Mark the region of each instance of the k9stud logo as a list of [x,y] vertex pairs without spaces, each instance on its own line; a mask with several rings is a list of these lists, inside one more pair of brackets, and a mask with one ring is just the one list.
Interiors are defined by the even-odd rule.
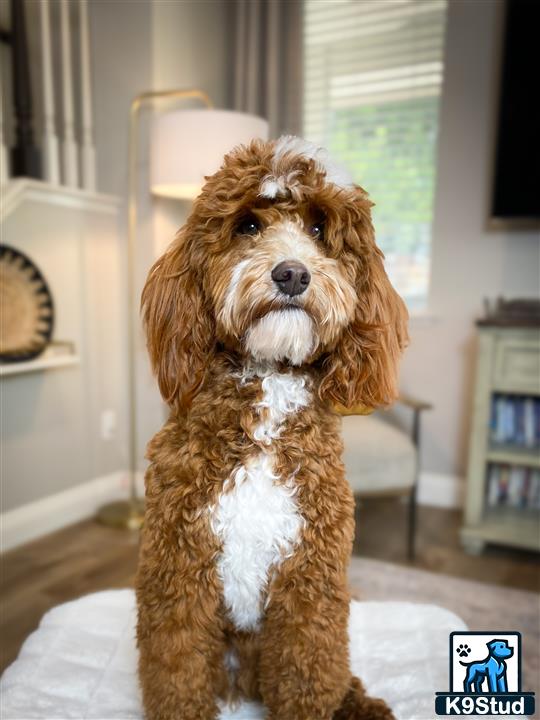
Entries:
[[450,691],[446,693],[440,692],[436,693],[435,707],[437,715],[504,715],[508,716],[533,715],[535,703],[534,693],[521,691],[521,635],[517,632],[501,631],[497,632],[455,632],[450,634]]

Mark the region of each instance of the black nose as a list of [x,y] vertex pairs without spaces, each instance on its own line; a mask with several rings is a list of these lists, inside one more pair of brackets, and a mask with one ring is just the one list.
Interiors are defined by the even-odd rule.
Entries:
[[272,278],[275,283],[283,293],[291,297],[298,295],[304,292],[308,286],[311,278],[308,270],[302,263],[292,260],[287,260],[281,262],[275,266],[271,273]]

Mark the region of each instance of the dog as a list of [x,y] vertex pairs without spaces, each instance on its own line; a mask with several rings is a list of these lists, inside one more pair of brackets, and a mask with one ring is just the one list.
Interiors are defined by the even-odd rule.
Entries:
[[139,674],[146,720],[214,720],[222,704],[245,698],[263,701],[270,720],[386,720],[394,717],[384,700],[369,697],[349,669],[347,569],[354,532],[353,495],[344,475],[337,403],[349,408],[359,403],[374,408],[395,399],[398,360],[407,340],[407,312],[384,272],[383,257],[375,242],[368,195],[318,148],[291,136],[272,142],[254,141],[227,154],[220,170],[207,179],[187,221],[164,256],[151,268],[141,300],[150,359],[162,394],[171,409],[169,419],[148,445],[149,467],[146,476],[146,511],[137,577]]
[[513,648],[509,647],[506,640],[495,639],[486,644],[489,652],[487,659],[480,661],[475,661],[467,663],[460,661],[460,664],[467,668],[464,683],[464,692],[469,693],[481,693],[483,683],[487,678],[488,684],[488,691],[492,693],[508,692],[506,676],[507,670],[505,660],[513,656]]

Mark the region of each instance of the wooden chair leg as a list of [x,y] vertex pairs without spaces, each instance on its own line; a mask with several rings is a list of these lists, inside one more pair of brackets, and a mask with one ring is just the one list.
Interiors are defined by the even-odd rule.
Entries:
[[408,535],[407,539],[408,557],[409,561],[413,562],[415,558],[416,525],[417,516],[416,505],[417,487],[415,483],[412,489],[409,497],[408,520]]

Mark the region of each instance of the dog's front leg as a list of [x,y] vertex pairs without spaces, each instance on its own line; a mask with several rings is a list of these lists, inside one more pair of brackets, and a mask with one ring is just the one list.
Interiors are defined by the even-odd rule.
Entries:
[[164,536],[164,531],[149,513],[143,534],[136,585],[138,608],[137,636],[139,651],[139,674],[146,720],[215,720],[218,714],[216,698],[222,688],[225,670],[223,666],[224,644],[220,589],[213,557],[213,547],[202,536],[175,528],[175,535]]
[[159,628],[145,629],[144,609],[139,610],[139,674],[146,720],[215,720],[218,715],[216,699],[221,681],[218,675],[222,666],[223,642],[218,628],[209,626],[201,613],[183,613],[177,607],[160,612],[161,620]]
[[139,674],[146,720],[215,720],[218,714],[216,698],[223,680],[219,677],[223,664],[223,641],[219,626],[209,621],[209,617],[198,609],[183,610],[180,603],[176,607],[160,608],[160,625],[146,622],[144,606],[139,608]]
[[264,703],[270,712],[267,720],[330,720],[345,696],[351,679],[349,665],[347,628],[349,600],[344,577],[341,582],[326,586],[326,582],[321,576],[318,582],[300,573],[291,572],[287,578],[281,578],[273,585],[261,635],[261,650],[259,670],[260,687]]

